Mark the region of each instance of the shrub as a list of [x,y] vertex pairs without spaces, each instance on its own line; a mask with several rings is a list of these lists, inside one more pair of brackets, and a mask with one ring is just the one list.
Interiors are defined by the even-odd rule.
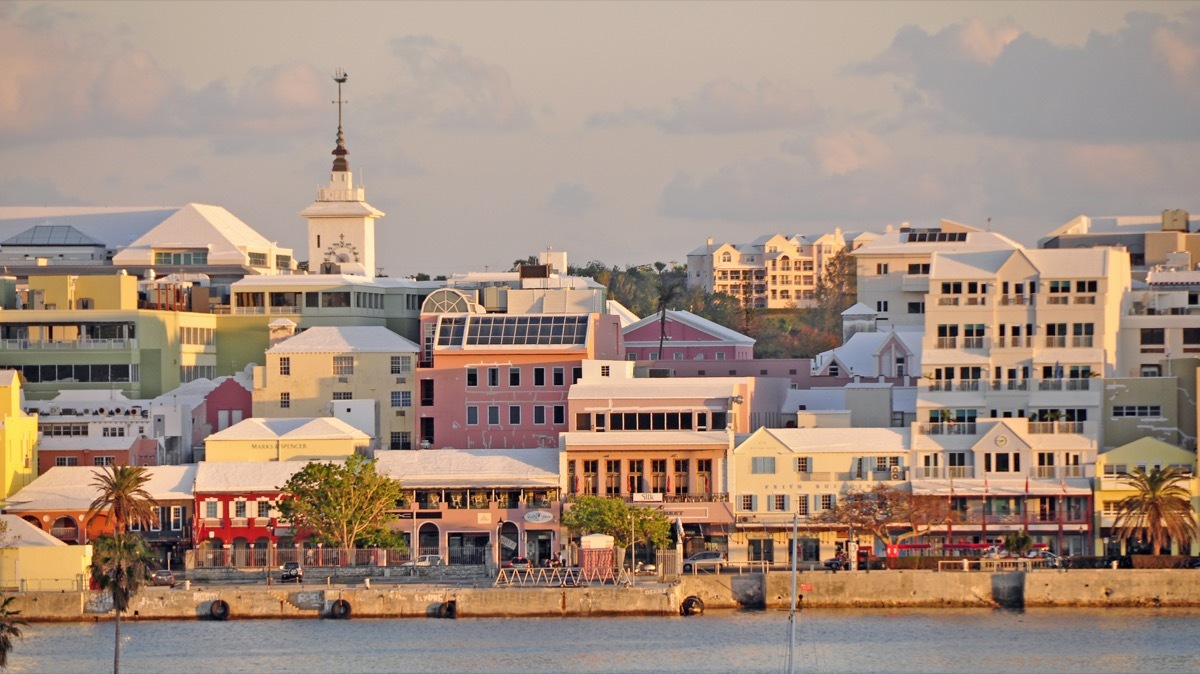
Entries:
[[1143,555],[1134,555],[1132,558],[1132,566],[1136,569],[1162,569],[1187,568],[1190,558],[1186,556],[1177,556],[1165,555],[1161,556]]

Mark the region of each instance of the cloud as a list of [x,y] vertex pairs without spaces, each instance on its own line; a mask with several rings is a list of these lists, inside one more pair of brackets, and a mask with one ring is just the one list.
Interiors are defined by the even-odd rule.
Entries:
[[87,205],[81,200],[62,194],[54,182],[46,178],[6,177],[0,180],[0,204],[23,205],[41,205],[70,206]]
[[900,82],[899,97],[909,105],[909,113],[924,113],[923,104],[931,107],[943,128],[962,128],[1000,137],[1042,139],[1065,139],[1093,143],[1157,140],[1200,140],[1200,51],[1200,13],[1192,12],[1173,20],[1149,13],[1129,13],[1124,26],[1112,33],[1092,33],[1082,47],[1060,46],[1004,23],[989,27],[976,20],[962,21],[933,34],[917,27],[907,27],[898,32],[889,48],[878,57],[852,69],[856,74],[896,76]]
[[810,155],[815,158],[823,175],[842,175],[878,166],[891,160],[893,155],[888,143],[881,137],[867,130],[856,128],[847,128],[819,134],[811,140],[803,139],[786,142],[781,146],[784,151],[798,155]]
[[594,127],[629,126],[640,124],[651,124],[671,134],[724,134],[798,128],[818,121],[823,116],[812,92],[795,87],[786,81],[776,82],[762,80],[752,89],[738,83],[723,79],[709,82],[687,99],[675,99],[669,110],[630,107],[619,113],[596,113],[589,118],[588,125]]
[[162,68],[148,53],[111,38],[88,32],[85,19],[77,15],[34,6],[24,13],[10,12],[0,15],[0,61],[6,65],[0,76],[0,140],[10,144],[91,137],[149,137],[165,135],[216,136],[218,151],[277,150],[289,144],[280,140],[300,130],[314,131],[319,123],[328,124],[328,80],[308,64],[293,63],[252,71],[237,91],[221,80],[198,88],[188,88],[177,75]]
[[458,46],[444,43],[430,36],[405,36],[391,41],[392,50],[404,67],[397,90],[390,100],[392,113],[408,118],[425,120],[444,130],[487,132],[524,130],[535,126],[528,104],[517,96],[508,73],[503,68],[466,53]]
[[560,215],[571,217],[580,217],[595,209],[598,204],[598,197],[583,185],[576,183],[568,183],[564,182],[557,185],[547,201],[547,206],[551,211]]

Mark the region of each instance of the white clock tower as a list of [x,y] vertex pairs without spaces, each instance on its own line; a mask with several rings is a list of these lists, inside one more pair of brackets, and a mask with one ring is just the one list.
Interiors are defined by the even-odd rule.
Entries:
[[366,203],[364,187],[355,187],[352,173],[349,169],[342,125],[342,86],[347,80],[347,75],[339,69],[334,78],[338,85],[338,118],[337,141],[329,186],[318,188],[317,200],[299,214],[308,220],[308,261],[310,273],[338,273],[374,277],[376,269],[375,254],[375,220],[385,214]]

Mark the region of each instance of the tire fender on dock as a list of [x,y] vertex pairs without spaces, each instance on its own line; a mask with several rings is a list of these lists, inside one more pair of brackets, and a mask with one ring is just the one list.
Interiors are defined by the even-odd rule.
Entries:
[[331,606],[330,612],[332,617],[336,619],[348,619],[351,614],[351,605],[346,599],[337,599]]
[[229,604],[225,600],[217,599],[212,602],[210,606],[209,613],[210,617],[216,620],[222,621],[228,619],[231,613]]
[[690,595],[683,600],[680,606],[680,615],[685,616],[689,616],[702,615],[704,611],[704,603],[700,598],[694,595]]

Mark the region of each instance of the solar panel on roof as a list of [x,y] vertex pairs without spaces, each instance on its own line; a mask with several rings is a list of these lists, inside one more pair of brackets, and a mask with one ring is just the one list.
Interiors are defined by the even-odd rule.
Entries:
[[443,317],[439,323],[437,346],[526,345],[581,345],[586,343],[589,320],[587,316],[539,315],[505,316],[484,316]]

